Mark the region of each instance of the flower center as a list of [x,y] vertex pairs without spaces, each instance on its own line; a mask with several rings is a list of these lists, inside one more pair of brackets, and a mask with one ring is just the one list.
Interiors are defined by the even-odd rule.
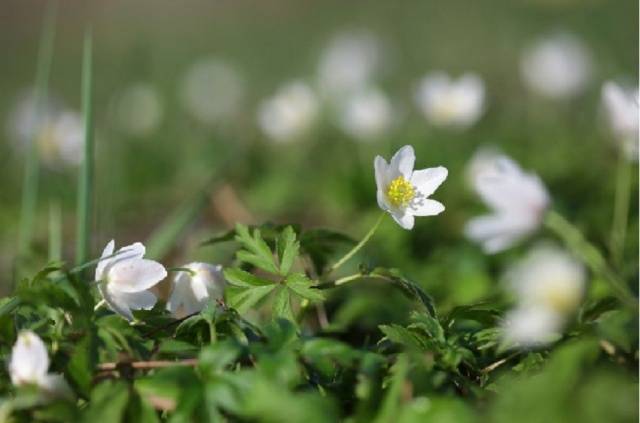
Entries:
[[414,186],[402,176],[399,176],[391,182],[387,188],[386,196],[387,196],[389,202],[395,207],[406,207],[415,196],[416,192]]

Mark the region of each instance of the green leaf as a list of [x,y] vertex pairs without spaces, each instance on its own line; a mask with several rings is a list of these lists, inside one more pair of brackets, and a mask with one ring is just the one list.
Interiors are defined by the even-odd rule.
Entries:
[[84,336],[76,345],[67,366],[67,370],[70,377],[75,383],[84,396],[88,396],[93,384],[93,377],[98,359],[98,354],[97,345],[98,341],[96,336],[93,332]]
[[249,288],[237,288],[229,287],[227,290],[227,297],[230,305],[234,308],[241,314],[243,314],[250,309],[261,300],[276,288],[277,285],[268,285]]
[[416,334],[404,327],[394,324],[389,325],[380,325],[379,327],[389,341],[402,345],[411,349],[423,351],[426,347],[424,343]]
[[413,323],[408,327],[411,329],[418,329],[423,331],[427,335],[432,338],[437,342],[442,344],[445,343],[445,338],[444,331],[438,320],[430,315],[423,313],[413,312],[411,316]]
[[246,251],[240,250],[237,254],[238,259],[242,261],[253,265],[271,273],[277,274],[278,270],[272,251],[262,237],[259,229],[254,229],[251,235],[249,229],[246,225],[237,224],[236,227],[236,235],[235,239],[241,244]]
[[123,417],[127,403],[129,399],[129,388],[124,382],[118,381],[106,381],[96,386],[92,391],[89,405],[84,411],[82,421],[88,423],[94,423],[98,421],[111,422],[123,421]]
[[312,229],[301,234],[300,239],[300,244],[302,252],[310,257],[318,274],[323,273],[324,268],[337,249],[342,244],[351,245],[355,245],[356,241],[341,233],[325,229]]
[[285,281],[285,284],[294,292],[298,295],[304,298],[314,302],[324,301],[325,299],[324,293],[318,289],[312,286],[312,281],[303,274],[299,273],[294,273],[296,274],[289,275]]
[[225,279],[233,286],[248,288],[255,287],[259,287],[273,284],[273,282],[258,277],[252,274],[241,269],[235,268],[225,268],[224,273]]
[[295,322],[295,317],[293,314],[291,303],[290,292],[287,287],[281,286],[276,293],[274,302],[273,307],[273,319],[284,318],[293,322]]
[[298,255],[300,246],[296,239],[296,234],[291,226],[287,226],[281,233],[278,239],[277,246],[280,263],[280,274],[284,276],[288,274],[294,262]]
[[437,315],[433,300],[418,284],[408,279],[401,274],[399,270],[382,268],[378,267],[369,273],[369,276],[380,278],[389,282],[401,289],[402,292],[409,297],[418,301],[433,317],[437,317]]

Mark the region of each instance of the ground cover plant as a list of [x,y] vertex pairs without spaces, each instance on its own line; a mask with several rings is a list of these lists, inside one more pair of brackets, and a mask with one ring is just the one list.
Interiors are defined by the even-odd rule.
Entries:
[[[188,13],[159,1],[157,16],[149,3],[125,8],[92,4],[72,19],[68,3],[52,2],[10,6],[14,18],[32,20],[34,40],[0,84],[15,95],[0,102],[7,124],[2,145],[0,232],[0,421],[265,422],[629,422],[638,421],[638,125],[637,4],[531,2],[520,6],[505,2],[409,2],[390,12],[383,3],[299,5],[286,1],[254,6],[268,15],[259,21],[241,6],[203,5]],[[131,26],[149,29],[149,41],[132,48],[142,35],[115,35],[113,19],[137,12],[153,18]],[[308,56],[312,71],[290,56],[306,46],[304,34],[322,47]],[[12,88],[19,66],[36,73],[27,92]],[[173,47],[168,39],[202,38],[216,33],[215,49],[194,40]],[[3,31],[13,36],[0,44],[14,48],[21,36],[16,24]],[[56,96],[56,90],[77,96],[75,109]],[[237,62],[224,59],[219,50],[227,43]],[[192,32],[177,36],[164,22]]]

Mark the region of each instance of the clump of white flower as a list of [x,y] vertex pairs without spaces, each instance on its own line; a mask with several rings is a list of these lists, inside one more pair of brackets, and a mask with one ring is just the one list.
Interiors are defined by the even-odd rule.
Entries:
[[318,86],[323,96],[332,99],[340,98],[353,92],[360,90],[371,82],[380,68],[382,57],[381,43],[373,34],[366,31],[352,31],[339,34],[334,37],[322,53],[318,67]]
[[373,87],[368,87],[354,93],[343,100],[342,104],[338,109],[337,119],[340,127],[345,133],[357,140],[364,141],[374,140],[383,136],[392,128],[394,118],[393,107],[390,101],[384,93],[378,89]]
[[18,336],[17,340],[12,349],[8,367],[12,383],[16,386],[31,385],[36,386],[42,390],[44,394],[53,397],[71,397],[71,392],[69,387],[62,375],[48,373],[50,363],[46,347],[43,341],[33,331],[23,331]]
[[233,119],[241,110],[246,96],[246,81],[240,72],[231,64],[217,58],[206,58],[198,61],[189,67],[183,76],[179,86],[179,96],[183,107],[195,120],[204,125],[211,126]]
[[610,129],[622,151],[625,156],[631,160],[638,161],[639,130],[639,108],[640,100],[638,87],[632,88],[625,88],[613,82],[609,81],[604,84],[602,88],[602,101]]
[[550,198],[546,188],[537,175],[523,171],[518,164],[506,156],[493,157],[493,163],[485,163],[481,172],[476,175],[473,186],[476,192],[488,207],[492,210],[491,214],[474,218],[469,221],[465,228],[465,235],[470,239],[482,245],[483,250],[490,254],[499,252],[512,246],[538,229],[550,202]]
[[382,156],[377,156],[374,161],[374,165],[377,190],[377,200],[381,209],[389,213],[396,222],[403,228],[409,230],[414,227],[414,216],[431,216],[440,214],[445,208],[443,204],[429,198],[444,181],[449,173],[445,167],[430,168],[421,170],[414,170],[415,154],[412,146],[407,145],[403,147],[394,155],[389,164]]
[[523,259],[512,267],[506,274],[506,282],[517,298],[518,306],[505,318],[505,339],[526,346],[542,344],[552,341],[561,331],[567,320],[578,308],[585,294],[586,273],[583,265],[566,251],[553,246],[543,245],[536,247]]
[[203,263],[195,262],[183,266],[188,271],[181,271],[176,274],[173,283],[173,289],[167,304],[167,310],[177,317],[181,317],[199,312],[209,303],[223,298],[225,285],[226,283],[222,271],[222,266]]
[[167,272],[163,265],[153,260],[144,259],[145,249],[143,244],[137,243],[121,248],[114,253],[115,244],[113,240],[107,244],[102,254],[101,259],[96,268],[95,275],[99,290],[105,302],[110,309],[129,320],[133,320],[132,310],[149,309],[153,308],[157,300],[155,295],[148,290],[167,277]]
[[15,149],[23,154],[29,151],[31,145],[36,144],[41,161],[49,168],[58,168],[68,166],[76,166],[81,162],[83,155],[84,125],[81,115],[75,111],[64,108],[58,100],[47,98],[39,107],[34,92],[28,92],[18,102],[15,108],[9,115],[7,126],[8,135]]
[[319,111],[319,104],[315,93],[305,82],[296,80],[279,88],[275,94],[260,105],[258,113],[258,125],[268,138],[276,142],[285,142],[294,141],[304,136],[311,128],[317,119]]
[[158,128],[162,121],[164,113],[164,105],[161,97],[157,90],[150,84],[146,82],[138,82],[125,88],[117,100],[115,106],[116,121],[120,129],[126,134],[137,137],[144,137],[153,134]]
[[525,50],[520,63],[520,71],[525,84],[532,91],[541,96],[553,99],[562,99],[572,97],[582,92],[592,77],[592,62],[591,55],[588,49],[580,39],[570,33],[557,33],[541,39]]
[[485,88],[482,79],[477,75],[470,73],[464,74],[456,80],[443,72],[434,72],[425,76],[419,83],[415,95],[416,104],[427,121],[434,126],[465,128],[474,124],[483,113],[485,105]]

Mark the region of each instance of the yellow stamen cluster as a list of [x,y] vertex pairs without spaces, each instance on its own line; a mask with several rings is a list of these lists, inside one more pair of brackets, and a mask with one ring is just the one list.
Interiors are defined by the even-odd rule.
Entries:
[[390,183],[387,188],[386,196],[389,202],[395,207],[406,207],[415,196],[415,189],[413,185],[402,176],[399,176]]

